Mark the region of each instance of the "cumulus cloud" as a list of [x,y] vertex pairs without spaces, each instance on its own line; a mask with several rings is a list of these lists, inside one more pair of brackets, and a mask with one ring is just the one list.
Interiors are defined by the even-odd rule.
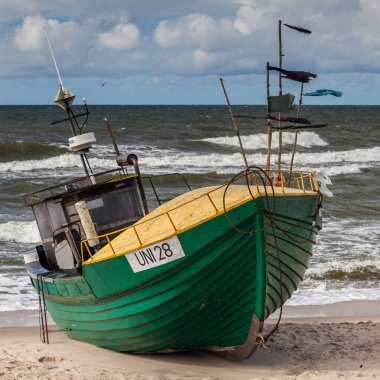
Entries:
[[47,24],[47,20],[45,20],[40,16],[28,16],[23,19],[22,25],[16,28],[14,41],[17,47],[22,51],[28,52],[37,51],[41,50],[43,44],[44,38],[43,31]]
[[77,22],[71,20],[64,22],[59,22],[58,20],[50,19],[45,19],[38,15],[35,16],[26,16],[23,20],[21,26],[16,27],[14,35],[14,42],[18,49],[24,52],[37,52],[45,50],[47,45],[47,41],[45,36],[44,29],[46,28],[48,32],[59,44],[62,49],[70,49],[77,40],[82,41],[81,37],[83,29]]
[[206,50],[222,50],[228,47],[231,48],[235,42],[239,39],[239,35],[243,34],[239,28],[234,25],[234,21],[228,18],[216,19],[204,14],[194,13],[179,18],[173,21],[165,20],[161,21],[154,32],[154,41],[162,48],[194,47]]
[[107,32],[100,33],[98,40],[101,45],[107,48],[122,50],[131,48],[135,46],[139,43],[140,31],[136,25],[129,23],[122,22]]
[[[288,29],[283,29],[284,65],[290,69],[313,70],[319,72],[380,71],[380,24],[377,19],[380,9],[380,3],[374,0],[337,0],[314,2],[299,0],[199,0],[174,6],[172,1],[164,0],[146,11],[146,6],[153,3],[147,0],[139,2],[116,0],[112,2],[108,11],[104,11],[104,2],[100,0],[80,2],[78,10],[74,11],[75,0],[55,0],[60,5],[67,4],[67,6],[54,6],[43,0],[29,0],[23,9],[17,1],[5,0],[0,3],[1,17],[7,22],[1,25],[2,33],[0,39],[0,76],[42,76],[54,72],[43,31],[44,26],[48,27],[50,37],[60,64],[69,75],[101,75],[105,74],[117,76],[148,72],[158,76],[167,74],[190,75],[263,73],[266,61],[277,64],[277,19],[311,29],[314,34],[306,36]],[[100,58],[106,54],[107,66]]]

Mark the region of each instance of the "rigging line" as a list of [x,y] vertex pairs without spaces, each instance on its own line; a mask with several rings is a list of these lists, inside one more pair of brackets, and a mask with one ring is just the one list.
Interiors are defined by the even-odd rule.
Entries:
[[46,35],[47,40],[50,50],[53,60],[56,70],[60,84],[60,85],[62,89],[64,88],[63,84],[59,71],[58,67],[53,50],[49,39],[47,31],[47,27],[44,27],[45,37]]
[[85,153],[83,153],[84,159],[91,174],[92,175],[94,174],[92,169],[90,165],[87,157]]
[[[292,153],[290,167],[290,171],[289,175],[288,186],[290,186],[294,161],[296,150],[298,138],[298,129],[295,129],[294,136],[294,140]],[[302,104],[303,88],[304,83],[302,82],[301,81],[299,102],[297,110],[297,118],[300,116]],[[296,127],[298,124],[299,123],[296,123]]]
[[231,118],[239,143],[241,153],[243,157],[244,163],[247,171],[249,167],[245,153],[242,142],[239,129],[235,119],[234,115],[229,99],[227,92],[224,85],[224,81],[223,78],[219,78],[227,103]]
[[282,268],[280,256],[280,251],[278,245],[277,237],[275,233],[274,224],[274,218],[273,214],[269,214],[270,216],[270,220],[269,218],[272,228],[272,232],[275,244],[276,253],[278,264],[278,268],[280,279],[280,299],[281,303],[279,316],[276,324],[272,330],[267,334],[264,337],[264,342],[266,343],[271,336],[278,330],[279,325],[281,321],[283,309],[284,302],[283,290],[284,292],[283,285]]

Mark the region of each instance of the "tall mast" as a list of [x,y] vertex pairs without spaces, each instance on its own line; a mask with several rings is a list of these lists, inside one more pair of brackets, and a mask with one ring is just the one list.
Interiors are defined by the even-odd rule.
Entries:
[[[282,129],[281,111],[278,115],[278,148],[278,177],[282,176],[281,175],[280,173],[281,167],[282,145]],[[281,70],[282,68],[282,59],[283,55],[282,50],[282,20],[278,20],[278,28],[279,50],[279,69]],[[282,77],[281,72],[280,70],[279,72],[279,95],[282,95]]]
[[[71,107],[75,98],[75,94],[71,92],[64,87],[57,63],[51,43],[47,32],[47,28],[45,26],[44,30],[54,64],[57,74],[59,82],[59,88],[54,101],[60,107],[65,110],[68,116],[69,126],[74,137],[78,135],[77,130],[78,129],[80,135],[82,127],[79,127],[74,114]],[[83,152],[79,152],[83,168],[87,176],[90,177],[90,171],[92,174],[92,171],[85,153]],[[86,108],[87,111],[87,105]]]
[[267,62],[266,73],[266,77],[267,97],[267,117],[268,137],[267,160],[266,165],[266,171],[269,178],[270,175],[270,168],[271,152],[272,136],[272,132],[269,103],[270,91],[270,87],[269,78],[270,80],[269,62]]

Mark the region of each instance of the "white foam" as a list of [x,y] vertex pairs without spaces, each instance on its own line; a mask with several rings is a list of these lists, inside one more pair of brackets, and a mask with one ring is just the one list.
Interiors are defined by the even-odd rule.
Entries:
[[[241,135],[242,142],[245,149],[261,149],[267,147],[268,142],[268,138],[267,134],[259,133],[260,134]],[[320,137],[317,133],[313,132],[300,132],[298,136],[298,145],[305,147],[320,146],[325,146],[329,144]],[[238,140],[236,136],[227,136],[223,137],[205,138],[197,141],[202,141],[209,142],[214,144],[230,146],[239,146]],[[294,141],[294,132],[283,132],[282,137],[282,141],[283,145],[293,145]],[[275,131],[272,135],[272,142],[273,146],[277,146],[279,133]]]
[[[345,151],[331,151],[315,153],[299,153],[297,156],[297,162],[301,162],[304,164],[320,163],[318,164],[327,163],[337,163],[341,162],[362,163],[368,163],[375,162],[380,163],[380,147],[376,147],[371,148],[367,148],[357,149]],[[286,154],[284,158],[286,160]]]
[[[325,219],[323,228],[318,237],[318,242],[315,251],[319,261],[319,255],[326,261],[334,262],[335,261],[345,262],[349,260],[355,264],[359,258],[371,260],[375,262],[380,262],[380,238],[379,234],[380,228],[380,222],[373,220],[363,219],[359,220],[350,218],[342,219]],[[338,241],[335,237],[339,236]]]
[[[11,161],[13,162],[0,163],[0,172],[11,173],[29,173],[32,171],[38,171],[44,173],[44,171],[49,170],[46,174],[51,176],[53,171],[55,172],[60,169],[82,169],[82,164],[79,155],[71,154],[66,154],[58,156],[39,160]],[[93,168],[97,168],[106,169],[115,167],[115,161],[101,158],[90,158],[90,163]],[[32,174],[33,178],[36,174]]]
[[0,224],[0,241],[7,242],[32,243],[40,243],[41,239],[38,228],[36,222],[16,221],[11,221]]
[[365,164],[359,164],[356,163],[352,164],[337,166],[327,166],[323,167],[323,171],[328,175],[332,177],[333,176],[341,175],[346,174],[357,174],[362,173],[363,168],[364,169],[371,168],[372,166],[373,165]]
[[35,290],[31,284],[29,276],[25,273],[25,275],[20,275],[16,276],[14,275],[8,276],[0,274],[0,311],[23,310],[34,309],[38,309],[38,298],[37,294]]
[[[244,163],[240,153],[225,154],[217,153],[206,154],[186,153],[174,150],[163,150],[156,148],[140,156],[139,160],[141,171],[146,174],[152,173],[156,174],[163,173],[183,172],[202,173],[215,171],[220,174],[233,174],[244,168]],[[380,147],[374,147],[337,152],[332,151],[313,153],[300,153],[296,156],[295,169],[322,169],[332,176],[342,174],[359,173],[364,169],[380,165]],[[78,155],[68,153],[58,156],[40,160],[13,161],[0,164],[0,173],[7,175],[11,173],[35,177],[38,170],[38,177],[51,176],[53,170],[55,176],[71,175],[82,170],[81,160]],[[106,170],[116,167],[115,160],[99,157],[91,157],[89,161],[93,169]],[[249,164],[264,167],[266,160],[266,153],[252,153],[247,155]],[[291,153],[282,154],[282,162],[285,170],[291,159]],[[272,155],[273,159],[272,164],[276,165],[277,155],[275,149]],[[104,149],[108,151],[108,147],[105,145]]]
[[75,167],[80,167],[81,163],[80,159],[78,155],[70,154],[65,154],[59,156],[38,160],[34,160],[14,161],[10,162],[0,163],[0,172],[19,172],[35,170],[46,169],[70,168]]
[[[380,146],[368,149],[359,149],[348,151],[336,152],[300,153],[296,158],[296,166],[301,170],[300,162],[303,166],[312,164],[315,169],[322,165],[328,170],[330,175],[334,175],[360,172],[364,168],[368,168],[373,166],[380,165]],[[181,167],[186,169],[193,168],[200,173],[206,170],[216,170],[222,174],[231,173],[235,173],[237,168],[243,168],[244,162],[240,153],[226,154],[215,153],[207,154],[186,154],[171,153],[173,154],[156,157],[146,157],[140,160],[140,164],[151,168],[172,167]],[[266,154],[262,153],[255,153],[253,154],[248,154],[247,157],[249,164],[260,166],[264,165],[266,161]],[[282,154],[282,161],[289,164],[291,157],[291,153]],[[273,152],[273,162],[275,165],[277,158],[276,152]]]
[[343,287],[335,287],[335,285],[328,282],[323,282],[320,286],[313,284],[309,288],[305,288],[303,283],[301,283],[300,289],[293,293],[292,297],[285,303],[288,305],[317,305],[328,304],[346,301],[359,300],[380,300],[380,287],[373,287],[373,286],[365,288],[361,287],[355,287],[351,285],[347,285]]

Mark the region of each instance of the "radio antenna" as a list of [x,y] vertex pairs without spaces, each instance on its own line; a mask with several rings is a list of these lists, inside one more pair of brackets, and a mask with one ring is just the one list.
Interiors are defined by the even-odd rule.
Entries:
[[63,84],[58,67],[53,50],[50,42],[46,27],[44,27],[45,34],[50,50],[51,54],[55,67],[57,73],[61,88],[63,89],[64,88]]

